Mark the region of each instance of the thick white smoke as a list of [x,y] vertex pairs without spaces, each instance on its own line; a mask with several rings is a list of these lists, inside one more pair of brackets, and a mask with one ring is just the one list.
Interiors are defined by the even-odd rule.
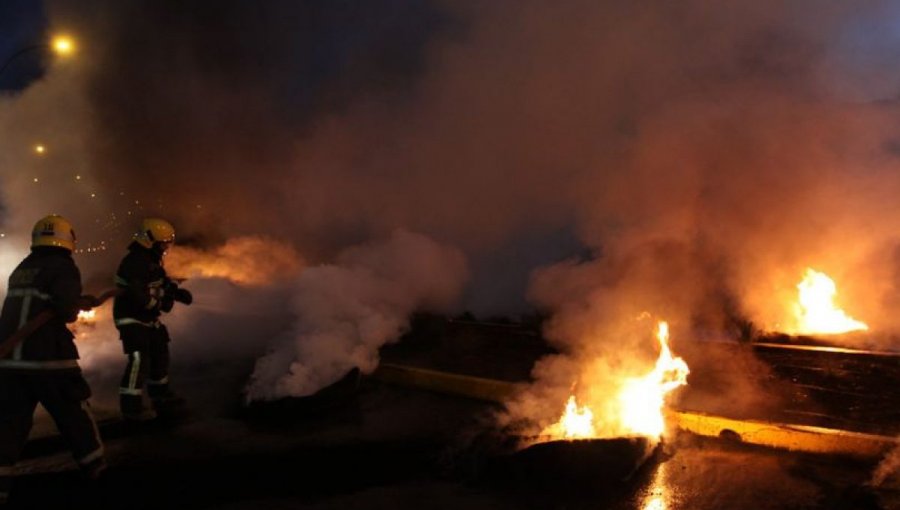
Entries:
[[399,338],[407,327],[410,314],[416,311],[451,312],[461,294],[467,273],[465,258],[461,252],[418,234],[397,230],[388,239],[345,250],[332,264],[308,268],[296,279],[290,308],[296,319],[290,331],[273,342],[269,352],[258,361],[246,393],[248,400],[310,395],[323,387],[336,381],[355,366],[367,374],[377,368],[379,347]]

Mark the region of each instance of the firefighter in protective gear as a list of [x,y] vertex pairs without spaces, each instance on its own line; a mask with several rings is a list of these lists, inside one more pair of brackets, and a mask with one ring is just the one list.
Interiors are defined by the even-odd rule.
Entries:
[[[169,333],[159,319],[161,313],[171,311],[175,301],[188,305],[192,302],[192,294],[167,276],[163,263],[163,257],[166,251],[175,241],[175,229],[168,221],[155,218],[144,219],[119,267],[115,279],[116,285],[121,291],[116,297],[113,310],[114,321],[119,332],[128,361],[120,385],[120,405],[123,416],[127,419],[139,421],[154,418],[158,411],[168,411],[182,404],[182,400],[174,394],[169,385]],[[153,409],[145,409],[143,396],[145,384]]]
[[31,253],[10,274],[7,292],[0,316],[0,342],[4,342],[37,315],[48,310],[53,312],[52,317],[18,344],[10,355],[0,359],[0,504],[8,498],[13,467],[28,437],[36,404],[40,403],[51,415],[81,469],[91,478],[96,478],[105,467],[102,443],[88,403],[91,391],[80,370],[77,350],[66,324],[76,320],[79,309],[89,309],[99,303],[93,296],[82,296],[81,274],[72,257],[75,244],[75,235],[70,223],[59,215],[50,215],[37,222],[32,233]]

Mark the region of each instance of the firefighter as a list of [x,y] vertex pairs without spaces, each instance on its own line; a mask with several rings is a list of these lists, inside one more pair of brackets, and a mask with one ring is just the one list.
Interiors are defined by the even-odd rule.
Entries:
[[88,403],[91,391],[80,370],[77,350],[66,324],[76,320],[79,309],[89,309],[99,303],[93,296],[82,296],[81,274],[72,257],[75,244],[75,234],[70,223],[62,216],[52,215],[39,220],[32,231],[31,252],[10,275],[7,294],[0,315],[0,346],[42,312],[51,311],[50,319],[17,344],[10,354],[0,359],[0,505],[8,498],[13,467],[25,445],[31,426],[34,411],[38,402],[50,413],[83,473],[95,480],[106,467],[102,443]]
[[[117,271],[115,282],[120,291],[115,300],[113,314],[128,360],[120,385],[120,406],[122,414],[127,420],[142,421],[152,419],[160,412],[172,411],[184,403],[170,388],[169,381],[169,333],[159,319],[161,313],[171,311],[175,301],[188,305],[192,302],[192,294],[167,276],[163,263],[164,254],[175,241],[175,229],[169,222],[156,218],[144,219]],[[153,408],[144,408],[143,390],[145,386]]]

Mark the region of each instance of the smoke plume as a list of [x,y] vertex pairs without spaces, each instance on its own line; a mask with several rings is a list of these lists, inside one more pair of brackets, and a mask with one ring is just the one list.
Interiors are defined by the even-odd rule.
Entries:
[[[374,246],[400,227],[461,250],[474,270],[464,305],[485,305],[475,313],[520,312],[525,287],[532,305],[552,315],[545,334],[564,354],[541,362],[534,373],[550,388],[565,388],[595,372],[619,373],[653,359],[653,340],[636,317],[645,312],[672,322],[674,350],[690,350],[688,339],[737,337],[748,322],[760,330],[777,330],[788,321],[798,282],[807,266],[825,272],[838,283],[840,306],[872,327],[873,335],[847,340],[896,348],[900,221],[896,93],[899,87],[895,26],[900,13],[892,1],[868,0],[847,5],[812,0],[715,2],[520,1],[460,2],[385,0],[370,2],[94,2],[48,2],[50,23],[83,35],[80,58],[52,64],[45,77],[16,96],[0,98],[0,163],[3,169],[3,250],[23,251],[28,226],[48,211],[72,215],[85,246],[124,246],[137,218],[150,214],[172,219],[185,242],[208,247],[239,236],[263,236],[290,245],[309,265],[296,279],[293,331],[282,335],[259,365],[248,395],[262,397],[304,393],[356,363],[371,368],[376,347],[402,330],[406,314],[424,303],[438,289],[458,289],[462,282],[424,279],[417,288],[405,274],[417,258],[388,276],[378,273],[352,245]],[[81,255],[86,274],[108,279],[115,263],[110,249]],[[313,349],[331,335],[320,320],[348,331],[332,352]],[[688,363],[721,365],[723,358],[696,349]],[[49,144],[48,158],[37,158],[29,149],[38,140]],[[336,280],[361,293],[350,299],[334,292]],[[734,362],[753,380],[758,368],[742,357]]]
[[246,392],[248,400],[308,395],[337,380],[354,367],[370,374],[378,365],[378,348],[387,343],[397,340],[407,327],[410,314],[418,310],[445,313],[450,312],[461,292],[466,272],[465,257],[457,250],[438,244],[422,235],[396,230],[388,240],[347,249],[331,264],[306,269],[296,281],[290,307],[297,320],[288,333],[271,346],[269,352],[258,361]]

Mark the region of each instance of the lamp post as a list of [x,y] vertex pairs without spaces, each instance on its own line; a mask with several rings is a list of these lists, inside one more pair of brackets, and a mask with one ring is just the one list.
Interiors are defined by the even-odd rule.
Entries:
[[75,50],[75,43],[70,37],[62,35],[54,37],[48,42],[30,45],[23,48],[17,51],[8,57],[0,67],[0,76],[8,66],[17,58],[24,54],[37,50],[48,49],[60,56],[67,56],[72,54]]

